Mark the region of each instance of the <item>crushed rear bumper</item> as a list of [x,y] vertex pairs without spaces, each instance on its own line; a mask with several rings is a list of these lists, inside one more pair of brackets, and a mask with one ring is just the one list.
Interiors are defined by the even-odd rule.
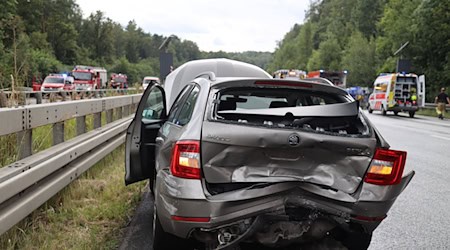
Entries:
[[[156,182],[157,186],[155,200],[159,219],[164,230],[181,238],[189,238],[195,230],[207,231],[216,229],[233,223],[237,221],[256,217],[267,214],[279,213],[293,208],[306,209],[320,213],[334,219],[338,224],[358,223],[365,232],[371,233],[381,222],[398,196],[409,183],[413,176],[414,171],[403,177],[400,184],[393,186],[379,186],[367,183],[363,183],[355,194],[350,195],[342,192],[325,189],[313,184],[290,182],[279,183],[267,186],[242,189],[207,197],[203,190],[204,186],[200,180],[193,180],[177,178],[164,171],[160,171]],[[208,222],[193,222],[172,220],[171,216],[210,218]]]

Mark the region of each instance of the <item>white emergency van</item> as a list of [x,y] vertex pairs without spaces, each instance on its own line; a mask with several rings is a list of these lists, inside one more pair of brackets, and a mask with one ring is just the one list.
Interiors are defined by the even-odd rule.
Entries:
[[373,92],[369,97],[368,110],[371,114],[374,110],[381,111],[384,116],[388,111],[392,111],[396,115],[400,112],[407,112],[411,118],[413,118],[417,110],[425,105],[425,75],[418,76],[412,73],[382,73],[375,81],[373,87],[374,88]]

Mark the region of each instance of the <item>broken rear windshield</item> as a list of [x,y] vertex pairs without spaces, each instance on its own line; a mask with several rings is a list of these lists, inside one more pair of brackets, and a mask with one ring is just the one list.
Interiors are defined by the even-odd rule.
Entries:
[[220,91],[217,96],[216,106],[214,115],[214,119],[218,121],[237,123],[256,126],[262,126],[276,128],[299,129],[313,132],[343,135],[369,135],[369,129],[364,119],[360,116],[358,104],[351,99],[346,95],[301,89],[285,88],[231,88]]

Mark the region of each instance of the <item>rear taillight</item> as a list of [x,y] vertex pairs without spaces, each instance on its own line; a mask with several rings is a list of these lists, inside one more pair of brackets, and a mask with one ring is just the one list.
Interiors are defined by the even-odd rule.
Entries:
[[403,151],[390,150],[378,148],[375,153],[374,157],[371,162],[369,169],[364,180],[367,183],[375,184],[380,185],[394,185],[400,183],[402,176],[406,160],[407,153]]
[[170,168],[173,175],[180,178],[197,179],[201,179],[200,166],[200,141],[178,141],[175,145],[173,150],[172,157],[171,167]]
[[177,221],[194,222],[205,222],[205,223],[210,221],[210,218],[208,217],[187,217],[177,216],[173,215],[172,217],[171,215],[171,219]]

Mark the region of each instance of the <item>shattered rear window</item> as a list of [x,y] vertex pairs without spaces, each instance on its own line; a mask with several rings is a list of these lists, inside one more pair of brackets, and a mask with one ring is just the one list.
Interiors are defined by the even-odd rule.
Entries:
[[213,119],[217,121],[242,124],[244,125],[259,126],[274,128],[297,129],[311,132],[347,136],[366,136],[370,134],[368,125],[359,112],[357,103],[355,102],[346,95],[310,90],[290,88],[230,88],[219,91],[216,97]]

